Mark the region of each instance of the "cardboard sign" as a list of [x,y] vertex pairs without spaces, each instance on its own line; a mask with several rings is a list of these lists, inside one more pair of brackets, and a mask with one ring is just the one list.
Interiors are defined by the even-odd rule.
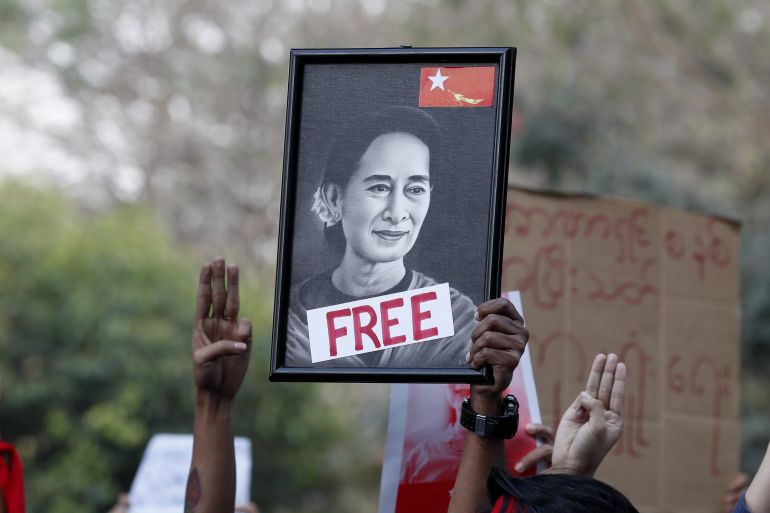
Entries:
[[723,219],[626,200],[580,196],[551,195],[510,188],[508,195],[502,288],[520,289],[527,316],[533,362],[545,422],[555,426],[564,409],[582,388],[594,354],[612,350],[628,365],[629,380],[626,387],[625,433],[596,476],[623,491],[641,511],[717,513],[726,484],[737,473],[739,456],[739,330],[740,326],[739,281],[739,225]]
[[[462,402],[470,393],[468,384],[410,384],[392,386],[388,431],[381,482],[379,513],[445,513],[448,507],[465,439],[469,432],[459,424],[459,414]],[[536,447],[536,441],[522,428],[528,423],[541,421],[529,351],[525,350],[506,393],[513,393],[519,401],[519,430],[514,438],[505,442],[506,460],[509,472],[516,474],[513,466],[522,457]],[[522,315],[521,302],[517,292],[507,295]]]
[[[156,434],[150,439],[131,487],[129,495],[131,513],[178,513],[183,508],[187,481],[190,470],[193,439],[192,435]],[[250,439],[235,437],[236,478],[236,505],[250,503],[250,489],[252,464]]]
[[443,284],[310,310],[307,313],[312,363],[386,349],[398,345],[407,345],[447,337],[454,335],[454,324],[448,282]]

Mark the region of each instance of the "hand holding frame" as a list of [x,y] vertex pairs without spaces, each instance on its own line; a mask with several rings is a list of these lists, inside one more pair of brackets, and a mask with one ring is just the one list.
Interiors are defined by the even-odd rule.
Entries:
[[[477,413],[495,415],[500,406],[500,400],[503,392],[510,384],[513,372],[517,366],[530,336],[524,325],[523,319],[511,302],[503,297],[485,302],[477,307],[476,316],[479,322],[471,335],[472,342],[470,350],[466,358],[473,368],[477,369],[490,365],[493,375],[494,383],[486,385],[476,384],[471,385],[471,405]],[[487,406],[494,406],[494,411],[489,411]]]
[[[494,383],[490,384],[471,384],[471,407],[477,414],[494,416],[500,414],[502,393],[510,384],[513,372],[518,364],[529,337],[522,318],[510,301],[501,298],[485,302],[477,307],[476,318],[479,322],[471,336],[472,341],[470,350],[466,358],[473,368],[491,367]],[[482,510],[488,507],[486,495],[486,479],[493,465],[502,463],[503,444],[500,438],[469,435],[466,440],[449,508],[450,513]]]

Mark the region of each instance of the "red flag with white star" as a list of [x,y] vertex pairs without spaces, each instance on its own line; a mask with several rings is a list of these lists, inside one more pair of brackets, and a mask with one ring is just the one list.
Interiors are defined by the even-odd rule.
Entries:
[[489,107],[493,105],[495,78],[495,67],[425,67],[421,69],[420,84],[419,107]]

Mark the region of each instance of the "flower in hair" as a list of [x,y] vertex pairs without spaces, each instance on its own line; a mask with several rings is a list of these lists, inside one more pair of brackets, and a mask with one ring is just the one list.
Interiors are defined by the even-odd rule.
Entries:
[[314,192],[314,202],[311,208],[311,212],[315,213],[324,223],[324,227],[329,227],[338,223],[340,219],[336,219],[332,212],[332,209],[322,191],[323,185]]

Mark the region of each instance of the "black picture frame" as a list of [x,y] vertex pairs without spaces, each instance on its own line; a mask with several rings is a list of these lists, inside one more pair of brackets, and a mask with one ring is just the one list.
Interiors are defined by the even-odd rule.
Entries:
[[[443,179],[458,191],[444,189],[445,199],[432,218],[426,216],[425,224],[458,223],[457,240],[452,241],[443,225],[430,239],[417,229],[419,237],[427,240],[412,259],[419,263],[420,255],[429,255],[445,273],[472,284],[473,294],[467,294],[474,305],[500,296],[500,287],[506,195],[511,133],[515,48],[422,48],[403,47],[376,49],[293,49],[290,54],[289,76],[271,356],[269,377],[271,381],[490,383],[491,376],[487,369],[423,366],[318,366],[314,364],[293,365],[287,362],[287,341],[291,312],[301,287],[323,266],[314,259],[320,253],[316,231],[310,230],[307,220],[309,192],[323,174],[321,148],[327,148],[326,159],[333,153],[331,133],[344,131],[362,111],[370,112],[387,107],[391,92],[397,92],[393,105],[410,105],[412,92],[399,96],[399,91],[408,91],[414,74],[411,70],[428,68],[495,67],[491,107],[471,108],[455,95],[458,106],[420,108],[451,127],[452,135],[440,154],[462,171]],[[468,210],[482,204],[484,216],[450,211],[457,204]],[[473,127],[468,133],[481,134],[477,139],[466,137],[462,116],[471,116]],[[476,147],[484,147],[484,154],[472,155]],[[469,244],[469,234],[483,243]],[[421,87],[419,75],[415,87]]]

